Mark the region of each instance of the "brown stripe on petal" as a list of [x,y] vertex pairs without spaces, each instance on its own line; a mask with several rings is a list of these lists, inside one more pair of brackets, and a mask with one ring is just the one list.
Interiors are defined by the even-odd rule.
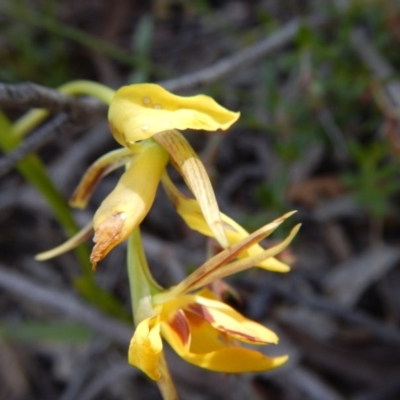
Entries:
[[168,324],[175,333],[177,334],[181,341],[183,345],[188,345],[190,337],[190,327],[186,317],[183,311],[179,310],[173,314],[171,318],[168,319]]
[[258,343],[270,343],[263,340],[259,338],[249,334],[247,334],[241,331],[240,332],[233,330],[225,328],[224,326],[218,325],[219,326],[214,326],[217,330],[221,331],[240,340],[242,337],[242,340],[248,342],[257,344]]
[[211,323],[215,322],[215,320],[212,315],[207,309],[206,307],[196,303],[192,303],[184,309],[193,313],[208,322]]
[[215,320],[211,313],[210,313],[206,307],[196,303],[193,303],[186,307],[185,306],[185,311],[193,312],[192,313],[213,325],[214,328],[219,331],[227,334],[227,335],[235,337],[237,339],[252,343],[268,343],[264,340],[261,340],[260,338],[250,334],[247,334],[241,331],[237,331],[227,328],[222,325],[213,324]]
[[74,207],[79,208],[86,206],[88,199],[94,191],[97,186],[102,178],[108,171],[109,166],[105,166],[105,167],[97,169],[86,174],[72,195],[69,200],[69,204]]

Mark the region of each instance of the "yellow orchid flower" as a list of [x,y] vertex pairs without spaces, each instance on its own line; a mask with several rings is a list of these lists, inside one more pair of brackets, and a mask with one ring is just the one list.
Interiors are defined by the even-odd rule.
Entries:
[[212,292],[206,289],[196,294],[182,295],[172,299],[154,309],[155,316],[144,320],[139,324],[131,341],[128,356],[129,362],[143,371],[151,378],[155,380],[159,379],[161,375],[158,367],[159,359],[163,350],[161,335],[165,338],[177,354],[186,361],[200,367],[219,372],[231,373],[254,372],[274,369],[285,363],[288,357],[282,356],[273,358],[268,357],[257,351],[241,347],[237,342],[242,342],[256,345],[275,344],[279,341],[276,334],[262,325],[246,318],[229,306],[213,298]]
[[[195,199],[191,199],[182,194],[172,182],[165,171],[162,177],[163,186],[168,197],[173,204],[179,214],[190,228],[197,231],[202,234],[213,238],[215,236],[206,222],[203,214],[200,209],[199,204]],[[236,222],[225,214],[221,213],[221,219],[230,246],[237,243],[249,235],[247,231]],[[273,257],[271,257],[257,264],[258,267],[268,270],[278,272],[288,272],[291,267]],[[261,253],[264,249],[257,243],[249,248],[237,257],[242,258]],[[284,215],[286,218],[296,212],[295,211]]]
[[[210,180],[203,164],[188,142],[177,129],[204,129],[209,130],[226,129],[237,120],[240,114],[229,111],[218,104],[210,97],[203,95],[184,97],[173,95],[157,84],[137,84],[124,87],[116,91],[111,101],[109,111],[109,120],[110,128],[116,139],[124,148],[108,153],[95,162],[86,172],[70,200],[71,207],[84,208],[100,180],[106,175],[117,168],[125,166],[127,170],[120,179],[116,187],[103,202],[94,217],[93,223],[95,244],[91,257],[93,267],[116,245],[127,238],[143,219],[153,202],[156,189],[168,161],[179,171],[197,200],[207,225],[223,249],[229,246],[222,223],[218,206]],[[36,259],[44,260],[53,257],[71,249],[81,243],[91,231],[91,226],[87,227],[62,245],[50,251],[39,254]]]
[[[133,302],[137,327],[131,341],[128,356],[129,362],[144,371],[150,378],[157,380],[161,378],[163,369],[159,367],[163,352],[162,337],[167,340],[173,349],[186,361],[200,367],[220,372],[233,373],[263,371],[278,367],[287,361],[287,356],[270,358],[257,351],[241,347],[239,341],[255,345],[275,344],[279,340],[273,332],[261,325],[244,317],[229,306],[219,301],[205,286],[215,281],[248,268],[266,259],[274,256],[286,248],[298,231],[299,226],[295,227],[286,239],[277,245],[260,253],[232,261],[279,226],[285,220],[285,216],[263,227],[213,257],[178,284],[169,290],[160,290],[149,277],[148,267],[143,256],[137,255],[135,259],[130,258],[137,250],[140,254],[140,249],[134,247],[131,242],[128,248],[128,271],[130,270],[130,280],[134,286],[132,293],[136,298]],[[137,270],[142,270],[146,277],[141,279]]]

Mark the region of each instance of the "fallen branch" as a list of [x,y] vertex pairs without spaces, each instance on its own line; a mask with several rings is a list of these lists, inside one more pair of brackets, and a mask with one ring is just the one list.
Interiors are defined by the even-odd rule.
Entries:
[[282,47],[288,44],[297,34],[300,28],[305,25],[312,28],[318,27],[326,23],[326,19],[320,16],[310,16],[312,17],[301,19],[296,19],[286,24],[280,29],[263,40],[242,50],[231,56],[227,57],[208,67],[196,72],[185,75],[179,78],[162,81],[159,83],[168,90],[173,91],[179,91],[191,89],[200,86],[209,84],[236,71],[246,65],[251,64]]
[[0,287],[9,292],[19,297],[43,306],[44,307],[60,312],[61,314],[74,320],[80,322],[102,334],[115,342],[127,347],[133,332],[133,328],[117,320],[101,314],[94,308],[86,304],[71,294],[58,289],[53,289],[35,282],[19,273],[11,271],[4,265],[0,263]]
[[107,112],[107,107],[97,99],[91,98],[70,96],[60,92],[60,91],[29,82],[24,83],[10,84],[0,83],[0,107],[16,107],[24,109],[35,108],[44,108],[52,112],[65,112],[72,115],[81,115],[84,113],[102,113],[105,117]]

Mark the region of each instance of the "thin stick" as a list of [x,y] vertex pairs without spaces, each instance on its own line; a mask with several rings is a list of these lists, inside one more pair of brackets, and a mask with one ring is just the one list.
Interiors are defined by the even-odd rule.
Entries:
[[82,323],[127,348],[133,332],[133,328],[128,325],[110,317],[103,315],[94,308],[86,304],[69,293],[58,289],[53,289],[35,282],[21,274],[10,270],[4,264],[0,264],[0,287],[9,292],[19,297],[59,312],[65,316]]
[[209,84],[231,73],[234,73],[245,65],[251,64],[282,47],[289,43],[297,34],[302,25],[315,28],[324,24],[328,21],[320,16],[310,16],[312,17],[301,19],[295,19],[285,25],[280,29],[266,38],[253,45],[249,46],[233,55],[225,58],[210,66],[196,72],[185,75],[179,78],[162,81],[159,83],[166,89],[172,91],[179,91],[191,89],[200,86]]
[[102,103],[96,99],[90,98],[83,98],[67,95],[57,90],[48,88],[31,82],[25,82],[27,83],[11,84],[0,83],[0,107],[17,107],[25,109],[30,108],[44,108],[52,112],[59,112],[63,111],[73,115],[85,112],[102,112],[105,116],[108,108]]

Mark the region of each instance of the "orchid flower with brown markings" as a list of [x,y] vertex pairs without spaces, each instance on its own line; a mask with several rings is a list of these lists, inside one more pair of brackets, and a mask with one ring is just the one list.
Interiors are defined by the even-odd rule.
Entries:
[[94,231],[94,245],[91,257],[93,268],[101,260],[117,245],[128,238],[130,234],[142,221],[151,208],[162,174],[170,161],[182,176],[198,202],[207,224],[220,245],[225,248],[229,245],[220,216],[220,212],[210,180],[203,164],[188,142],[177,129],[201,129],[211,131],[229,128],[239,117],[239,113],[232,112],[219,105],[210,97],[203,95],[187,97],[177,96],[154,84],[137,84],[123,87],[116,91],[109,107],[109,120],[110,128],[115,138],[123,147],[107,154],[94,163],[83,177],[70,201],[71,206],[81,208],[85,207],[99,181],[107,174],[124,165],[126,170],[113,190],[102,203],[93,218],[93,226],[89,226],[61,246],[37,256],[41,261],[53,257],[76,246]]
[[[129,352],[129,362],[142,370],[151,378],[155,380],[161,379],[163,372],[162,364],[163,356],[162,337],[167,340],[176,353],[188,362],[210,370],[229,373],[264,371],[278,367],[287,361],[287,356],[270,358],[255,350],[242,347],[240,342],[256,345],[276,344],[278,340],[276,334],[260,324],[246,318],[229,306],[217,300],[211,291],[206,288],[209,284],[232,274],[249,268],[273,257],[287,247],[298,231],[299,226],[294,227],[286,239],[271,248],[249,255],[248,250],[273,231],[290,215],[290,213],[255,231],[213,257],[175,286],[168,290],[161,290],[149,277],[148,267],[143,256],[130,261],[135,265],[135,278],[130,278],[138,293],[145,291],[146,295],[138,296],[139,301],[135,304],[135,320],[137,327],[131,342]],[[137,275],[140,270],[144,271],[142,279]],[[238,256],[248,253],[244,258]]]
[[[204,166],[195,152],[179,130],[196,129],[211,131],[228,129],[238,118],[239,114],[225,109],[208,96],[200,95],[189,97],[175,96],[156,84],[137,84],[119,88],[111,99],[111,89],[81,82],[74,89],[92,89],[110,105],[108,117],[111,131],[122,148],[107,153],[92,164],[82,178],[70,200],[71,207],[85,208],[99,182],[105,176],[120,167],[126,168],[115,187],[103,201],[95,213],[93,221],[61,246],[37,256],[40,260],[51,258],[71,249],[94,234],[94,246],[90,257],[93,267],[121,242],[129,238],[127,263],[133,315],[136,328],[129,347],[128,361],[156,381],[165,400],[178,399],[164,358],[163,339],[167,341],[179,356],[190,363],[210,370],[229,373],[264,371],[279,367],[287,360],[287,356],[269,357],[256,350],[241,346],[241,342],[256,345],[276,344],[279,340],[276,334],[262,325],[245,317],[219,300],[209,287],[226,277],[254,266],[277,272],[288,272],[289,266],[274,257],[289,245],[299,229],[298,224],[285,239],[272,247],[265,249],[258,243],[272,233],[293,211],[251,233],[226,215],[220,212],[210,180]],[[190,228],[216,240],[223,249],[170,289],[162,289],[154,279],[147,264],[140,236],[139,226],[151,208],[160,181],[178,213]],[[169,179],[165,168],[170,163],[176,168],[193,194],[193,198],[185,197]]]

